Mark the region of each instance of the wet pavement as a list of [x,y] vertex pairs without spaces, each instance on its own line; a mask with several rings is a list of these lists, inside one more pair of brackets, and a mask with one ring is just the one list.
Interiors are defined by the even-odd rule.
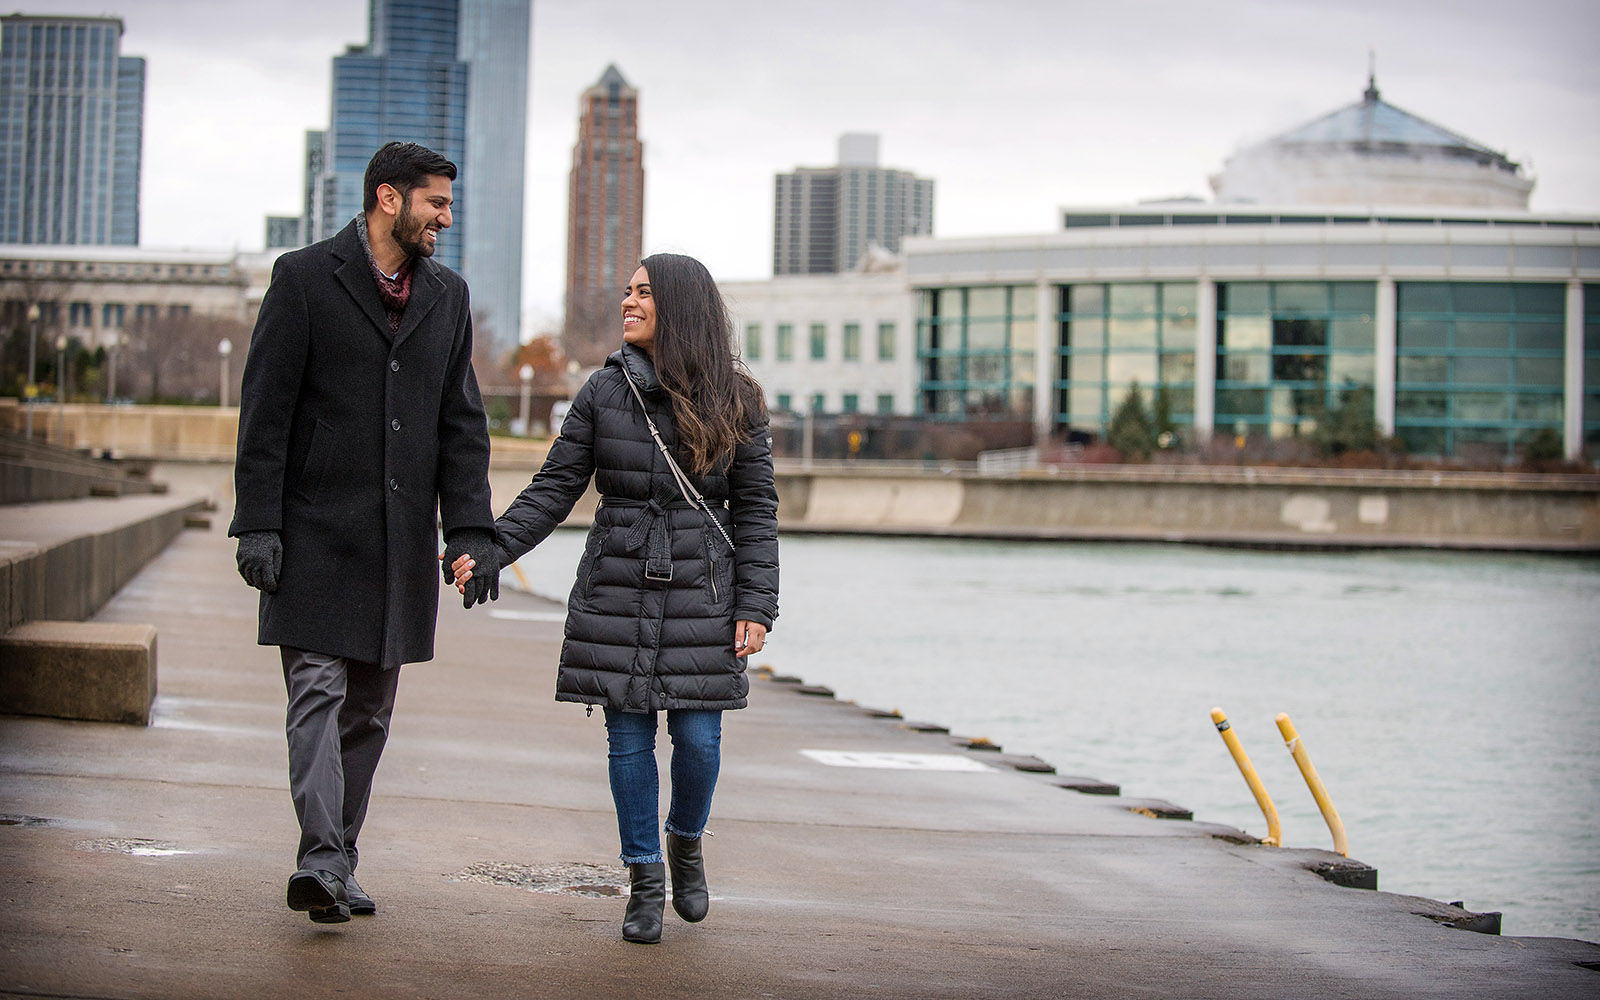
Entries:
[[[1135,801],[1057,788],[1055,775],[1019,771],[998,755],[784,682],[755,679],[749,709],[727,715],[723,769],[706,848],[713,906],[704,924],[684,925],[670,911],[660,945],[628,945],[618,935],[624,902],[600,717],[552,700],[562,608],[503,587],[499,603],[467,612],[443,587],[436,661],[404,667],[394,722],[361,844],[360,882],[379,902],[376,916],[317,926],[283,905],[297,832],[287,791],[281,670],[276,649],[255,646],[255,598],[234,572],[226,496],[209,529],[189,530],[109,603],[97,619],[157,626],[160,693],[150,728],[0,716],[0,997],[1304,997],[1593,997],[1600,994],[1600,946],[1556,939],[1492,937],[1449,926],[1466,915],[1434,901],[1334,886],[1307,869],[1333,855],[1239,843],[1236,830],[1134,813]],[[782,618],[768,659],[780,663],[784,632],[806,624]],[[1098,777],[1116,781],[1115,760]]]

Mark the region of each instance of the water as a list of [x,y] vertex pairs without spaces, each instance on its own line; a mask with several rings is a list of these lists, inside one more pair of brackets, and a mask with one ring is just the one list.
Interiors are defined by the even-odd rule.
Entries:
[[[1179,546],[786,536],[782,544],[782,616],[760,663],[834,688],[840,696],[1005,744],[1006,751],[1039,754],[1063,772],[1117,781],[1127,796],[1165,798],[1194,810],[1197,818],[1265,835],[1265,822],[1208,717],[1212,706],[1223,706],[1279,809],[1286,846],[1331,848],[1331,837],[1273,723],[1278,712],[1291,714],[1345,824],[1353,857],[1379,868],[1380,888],[1504,912],[1504,933],[1600,939],[1600,559],[1447,553],[1295,554]],[[582,546],[581,532],[560,532],[523,562],[539,593],[564,598]]]

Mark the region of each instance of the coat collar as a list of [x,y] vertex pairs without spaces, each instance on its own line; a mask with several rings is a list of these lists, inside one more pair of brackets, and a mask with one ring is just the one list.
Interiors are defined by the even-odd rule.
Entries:
[[[387,319],[356,223],[353,218],[330,242],[330,253],[342,262],[335,271],[337,277],[386,341],[391,337]],[[444,283],[439,273],[441,266],[426,257],[414,261],[411,294],[398,331],[392,338],[396,346],[412,333],[436,304],[444,287]]]
[[658,391],[661,387],[652,362],[648,354],[631,344],[624,344],[622,348],[614,352],[608,357],[606,365],[620,368],[630,375],[641,391],[647,393]]

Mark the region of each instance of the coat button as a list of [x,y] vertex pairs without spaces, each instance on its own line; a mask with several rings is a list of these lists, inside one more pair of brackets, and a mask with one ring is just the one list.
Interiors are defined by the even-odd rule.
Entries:
[[397,491],[399,487],[398,480],[391,478],[389,482],[389,486],[392,491]]
[[401,423],[399,419],[394,419],[391,423],[392,430],[399,431],[401,427]]
[[396,360],[392,360],[390,366],[392,372],[398,372],[400,368],[399,362]]

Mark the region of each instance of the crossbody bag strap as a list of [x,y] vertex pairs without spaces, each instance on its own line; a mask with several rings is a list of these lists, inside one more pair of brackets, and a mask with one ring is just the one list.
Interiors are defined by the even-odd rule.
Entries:
[[731,538],[713,513],[708,502],[696,488],[671,455],[649,413],[641,392],[624,365],[621,370],[640,406],[650,433],[668,465],[686,502],[699,508],[724,539],[730,551],[736,549]]

